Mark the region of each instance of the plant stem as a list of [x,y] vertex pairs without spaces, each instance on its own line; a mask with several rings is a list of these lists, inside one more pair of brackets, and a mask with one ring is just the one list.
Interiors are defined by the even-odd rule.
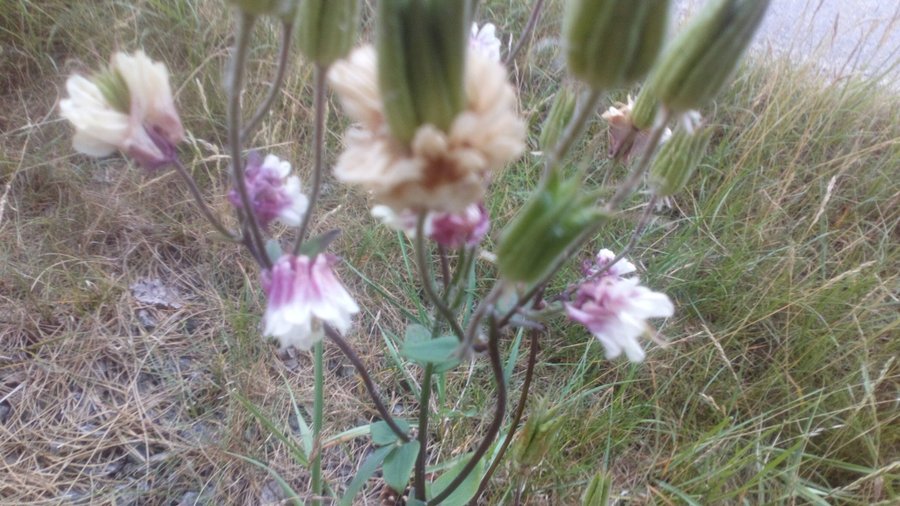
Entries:
[[326,334],[340,349],[343,353],[350,361],[362,379],[373,402],[376,409],[382,418],[401,441],[406,442],[410,440],[408,436],[398,425],[380,398],[377,388],[371,378],[365,366],[360,359],[345,340],[341,337],[339,333],[327,325],[323,325]]
[[532,8],[528,21],[515,45],[503,62],[506,67],[513,63],[518,54],[522,49],[527,41],[531,39],[531,36],[541,15],[541,11],[545,0],[536,0]]
[[272,84],[269,88],[266,96],[254,114],[242,130],[241,137],[242,142],[246,142],[263,120],[278,96],[283,84],[287,69],[289,66],[291,43],[294,27],[294,22],[283,22],[280,40],[278,65],[276,71]]
[[449,291],[451,280],[449,261],[446,249],[443,245],[438,245],[438,249],[441,269],[442,283],[444,288],[445,294],[449,295]]
[[242,205],[243,227],[249,230],[250,236],[248,243],[253,245],[257,261],[261,262],[264,268],[271,268],[271,262],[265,252],[265,242],[247,190],[243,166],[241,143],[241,114],[240,97],[243,86],[243,77],[249,45],[251,32],[256,18],[248,14],[242,13],[238,19],[233,58],[229,72],[226,89],[228,100],[227,114],[228,118],[228,137],[232,167],[232,174]]
[[595,110],[604,93],[596,90],[590,90],[584,94],[583,98],[578,103],[572,118],[567,125],[562,135],[553,150],[545,157],[544,178],[546,179],[550,173],[570,150],[576,141],[582,134],[586,128],[589,119]]
[[539,341],[540,331],[536,329],[531,331],[530,344],[530,351],[524,381],[518,402],[514,414],[510,423],[508,433],[490,466],[480,482],[478,490],[471,500],[469,504],[473,506],[477,503],[478,498],[485,492],[492,476],[502,460],[505,453],[510,445],[520,423],[526,406],[537,358],[539,350]]
[[[311,462],[311,484],[313,497],[318,497],[322,495],[322,479],[321,474],[322,466],[321,443],[321,434],[323,425],[324,409],[324,346],[321,340],[314,345],[314,409],[312,427],[314,446],[316,449],[315,459]],[[322,503],[318,499],[314,499],[312,503],[314,506],[318,506]]]
[[667,109],[663,108],[662,114],[654,126],[647,144],[639,162],[633,169],[625,181],[619,188],[612,198],[608,201],[605,207],[606,211],[611,212],[615,210],[635,189],[644,173],[647,169],[660,142],[671,114]]
[[175,169],[186,183],[191,194],[204,216],[214,228],[227,238],[233,241],[240,241],[240,237],[222,224],[215,216],[210,208],[206,204],[194,179],[179,159],[174,159],[173,164]]
[[298,233],[294,247],[294,255],[298,254],[303,243],[307,231],[320,193],[324,160],[324,135],[326,115],[325,92],[325,80],[328,70],[316,64],[314,69],[315,79],[315,95],[314,144],[314,165],[312,186],[307,209],[300,227]]
[[433,369],[433,365],[430,363],[425,366],[419,403],[418,432],[419,451],[415,466],[414,483],[415,495],[416,499],[425,501],[425,472],[427,461],[427,447],[429,410]]
[[465,342],[465,334],[463,330],[452,311],[437,294],[433,285],[426,252],[424,232],[424,226],[426,213],[422,212],[418,217],[415,241],[415,251],[423,288],[426,295],[435,307],[438,312],[448,323],[453,331],[461,342]]
[[451,482],[448,486],[427,503],[430,505],[437,505],[451,495],[468,476],[477,465],[494,441],[501,427],[506,408],[506,390],[499,348],[499,329],[491,316],[488,346],[490,361],[497,387],[496,410],[492,421],[484,438],[474,452],[472,456],[460,472]]

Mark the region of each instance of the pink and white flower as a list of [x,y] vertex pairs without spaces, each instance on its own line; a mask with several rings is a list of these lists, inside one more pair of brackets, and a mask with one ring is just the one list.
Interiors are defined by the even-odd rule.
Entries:
[[[302,193],[299,176],[291,175],[291,164],[271,154],[262,159],[256,152],[251,152],[248,157],[245,173],[245,182],[254,212],[260,225],[265,228],[275,219],[288,226],[299,226],[307,210],[308,202],[306,195]],[[239,194],[235,188],[229,192],[228,197],[232,204],[239,208],[243,207]]]
[[631,362],[641,362],[646,355],[637,338],[653,330],[645,321],[650,318],[669,317],[674,314],[674,306],[669,297],[662,293],[653,291],[641,285],[638,277],[622,277],[635,271],[634,264],[623,259],[615,264],[605,274],[601,271],[615,256],[610,250],[601,250],[596,259],[596,263],[585,274],[589,277],[577,289],[574,300],[565,304],[567,315],[572,319],[584,325],[604,346],[607,358],[612,359],[621,355],[623,351]]
[[262,285],[268,299],[268,303],[264,318],[264,335],[276,338],[283,349],[293,346],[301,350],[308,350],[324,336],[323,324],[329,325],[342,334],[346,333],[352,323],[351,316],[359,311],[359,307],[336,277],[332,269],[335,257],[320,253],[313,260],[306,256],[283,255],[270,270],[262,273]]
[[164,64],[152,61],[142,50],[130,55],[118,52],[113,56],[106,82],[102,84],[100,79],[93,81],[79,75],[70,76],[66,84],[69,97],[60,102],[61,115],[72,123],[76,130],[72,143],[76,151],[94,157],[105,157],[118,150],[128,155],[145,168],[155,169],[174,161],[176,144],[184,139],[184,131],[175,107],[169,83],[169,74]]
[[583,274],[588,278],[603,276],[609,276],[622,277],[636,271],[635,265],[625,258],[622,258],[610,267],[606,267],[617,257],[611,250],[604,248],[599,251],[593,261],[585,261],[582,267]]
[[[480,243],[490,228],[489,214],[482,203],[469,205],[460,213],[438,212],[428,212],[423,228],[425,236],[443,246],[452,249],[464,246],[474,246]],[[378,205],[372,207],[371,215],[389,227],[404,233],[411,238],[415,238],[417,222],[417,214],[410,210],[396,212],[388,206]]]
[[490,23],[486,23],[479,29],[477,23],[472,23],[469,45],[470,49],[495,62],[499,62],[500,58],[501,42],[496,35],[496,28],[494,24]]

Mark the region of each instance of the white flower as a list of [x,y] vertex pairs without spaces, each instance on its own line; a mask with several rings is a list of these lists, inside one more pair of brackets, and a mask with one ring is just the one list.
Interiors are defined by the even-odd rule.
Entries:
[[[98,157],[108,156],[118,149],[134,159],[145,168],[156,168],[171,162],[174,156],[174,146],[184,138],[184,132],[173,101],[166,67],[149,59],[141,50],[133,55],[116,53],[113,58],[105,88],[101,89],[97,83],[78,75],[71,76],[66,84],[69,97],[60,102],[61,115],[72,123],[76,130],[72,145],[76,150],[89,156]],[[116,98],[124,103],[114,103]]]
[[583,269],[585,276],[591,277],[600,275],[622,277],[636,271],[635,265],[624,257],[607,269],[607,265],[617,257],[611,250],[603,248],[599,251],[593,262],[589,262],[584,265]]
[[409,144],[402,143],[393,137],[386,122],[377,83],[376,54],[373,46],[365,46],[352,52],[348,59],[335,63],[328,76],[347,114],[359,123],[345,134],[345,150],[340,156],[334,168],[336,178],[346,183],[357,184],[373,192],[377,201],[399,212],[405,210],[462,213],[468,205],[482,201],[492,171],[500,168],[520,155],[525,147],[525,123],[516,115],[517,100],[514,88],[508,82],[505,67],[471,50],[467,59],[464,84],[467,100],[465,108],[459,113],[445,132],[429,124],[420,126]]
[[[307,210],[308,200],[301,190],[301,183],[299,177],[291,174],[291,164],[271,154],[261,160],[257,152],[251,152],[248,157],[245,175],[245,182],[253,209],[261,226],[266,228],[275,218],[289,226],[299,226]],[[237,189],[232,189],[227,197],[237,207],[243,207]]]
[[351,316],[359,311],[359,307],[332,272],[333,257],[320,253],[314,259],[304,256],[282,255],[269,272],[265,271],[262,276],[262,284],[268,299],[268,303],[264,318],[264,335],[276,338],[283,349],[293,346],[301,350],[308,350],[324,336],[323,324],[328,324],[343,335],[352,324]]
[[501,41],[496,37],[496,27],[491,23],[487,23],[479,29],[477,23],[472,23],[470,39],[469,40],[469,47],[483,56],[495,62],[500,62]]

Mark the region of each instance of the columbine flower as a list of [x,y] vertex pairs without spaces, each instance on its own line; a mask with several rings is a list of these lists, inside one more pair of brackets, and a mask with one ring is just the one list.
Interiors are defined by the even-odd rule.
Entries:
[[473,23],[471,29],[471,33],[469,41],[469,47],[483,56],[495,62],[499,62],[500,58],[501,42],[496,35],[496,27],[491,23],[486,23],[479,29],[477,23]]
[[[649,130],[640,130],[635,127],[632,118],[632,110],[635,103],[629,94],[626,104],[616,103],[601,115],[609,124],[608,136],[609,140],[609,157],[620,157],[626,164],[634,156],[640,156],[644,151],[649,140],[650,134]],[[671,137],[672,131],[667,126],[660,141],[664,143]]]
[[145,168],[154,169],[170,163],[175,157],[175,145],[183,139],[184,132],[174,104],[168,80],[168,72],[164,64],[151,61],[142,50],[130,55],[119,52],[114,55],[108,72],[92,80],[79,75],[70,76],[66,84],[69,97],[60,102],[61,115],[72,123],[76,130],[72,145],[76,150],[89,156],[98,157],[107,156],[118,150],[128,155]]
[[610,267],[606,267],[617,257],[611,250],[604,248],[599,251],[593,261],[586,261],[582,267],[583,274],[587,277],[594,277],[607,276],[622,277],[636,271],[635,265],[624,257]]
[[[427,215],[423,227],[425,236],[443,246],[451,249],[465,246],[474,246],[480,243],[490,228],[489,216],[483,204],[471,204],[461,213],[432,212]],[[418,216],[413,211],[407,210],[396,212],[388,206],[376,205],[371,209],[371,214],[385,225],[395,230],[401,231],[411,238],[415,238]]]
[[323,324],[328,324],[343,335],[351,326],[351,315],[358,312],[359,308],[332,271],[334,257],[320,253],[314,259],[304,256],[282,255],[269,272],[265,271],[262,276],[262,285],[268,299],[268,303],[264,318],[264,335],[276,338],[283,349],[293,346],[301,350],[308,350],[324,336]]
[[334,169],[335,176],[343,182],[357,184],[374,192],[375,199],[398,212],[408,209],[415,211],[463,212],[468,205],[482,201],[491,172],[518,157],[524,151],[525,125],[516,113],[516,93],[506,78],[506,71],[502,65],[486,58],[474,51],[469,51],[465,74],[466,108],[454,119],[446,133],[429,124],[419,127],[410,143],[405,144],[392,137],[384,116],[376,72],[376,54],[372,46],[365,46],[354,51],[347,60],[336,62],[329,74],[329,79],[340,99],[345,110],[359,125],[349,130],[345,137],[346,150],[340,156]]
[[[291,164],[273,155],[267,155],[264,160],[254,151],[248,155],[247,167],[245,173],[245,182],[254,212],[260,225],[266,228],[275,218],[287,226],[299,226],[308,207],[308,199],[301,191],[300,177],[291,174]],[[229,192],[228,197],[232,204],[240,208],[242,204],[239,194],[235,188]]]
[[[601,250],[596,259],[596,264],[587,272],[589,279],[581,284],[576,291],[574,301],[565,304],[567,314],[572,319],[586,326],[605,348],[607,358],[612,359],[620,356],[623,351],[631,362],[640,362],[645,358],[645,354],[637,338],[651,330],[645,319],[672,316],[674,309],[672,302],[665,294],[653,291],[640,285],[637,277],[626,278],[621,276],[634,272],[634,265],[626,260],[621,260],[605,273],[600,272],[615,256],[610,250]],[[599,276],[590,280],[591,275]]]

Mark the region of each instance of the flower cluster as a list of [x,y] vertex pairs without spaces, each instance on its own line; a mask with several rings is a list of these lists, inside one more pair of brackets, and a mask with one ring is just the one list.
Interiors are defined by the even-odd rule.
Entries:
[[166,67],[162,63],[154,62],[141,50],[131,55],[119,52],[114,55],[109,69],[91,80],[79,75],[70,76],[66,84],[69,97],[60,102],[61,115],[72,123],[76,129],[73,144],[76,151],[94,157],[105,157],[118,150],[126,154],[146,169],[155,169],[172,162],[175,156],[175,145],[184,138],[183,128],[174,105]]
[[610,266],[615,256],[611,251],[604,249],[598,254],[594,263],[585,266],[586,280],[578,287],[573,301],[566,303],[566,312],[571,319],[584,325],[604,346],[607,358],[616,358],[624,352],[630,361],[639,362],[644,359],[645,354],[637,338],[650,330],[645,320],[652,318],[673,316],[674,307],[670,299],[663,293],[655,292],[641,285],[638,277],[623,277],[635,271],[635,266],[624,259]]
[[[275,219],[288,226],[299,226],[308,208],[308,199],[301,191],[300,177],[291,174],[291,166],[289,162],[281,160],[273,155],[268,155],[263,159],[255,152],[251,152],[248,157],[245,175],[245,182],[253,210],[261,227],[265,228]],[[228,195],[230,202],[240,209],[242,205],[238,191],[233,188]]]
[[321,253],[313,258],[305,256],[283,255],[270,270],[263,272],[262,285],[269,302],[264,317],[264,335],[274,337],[279,341],[282,349],[293,346],[301,350],[309,350],[314,344],[322,339],[324,334],[323,325],[327,324],[343,334],[351,327],[351,316],[359,311],[359,307],[334,274],[332,268],[335,258]]

